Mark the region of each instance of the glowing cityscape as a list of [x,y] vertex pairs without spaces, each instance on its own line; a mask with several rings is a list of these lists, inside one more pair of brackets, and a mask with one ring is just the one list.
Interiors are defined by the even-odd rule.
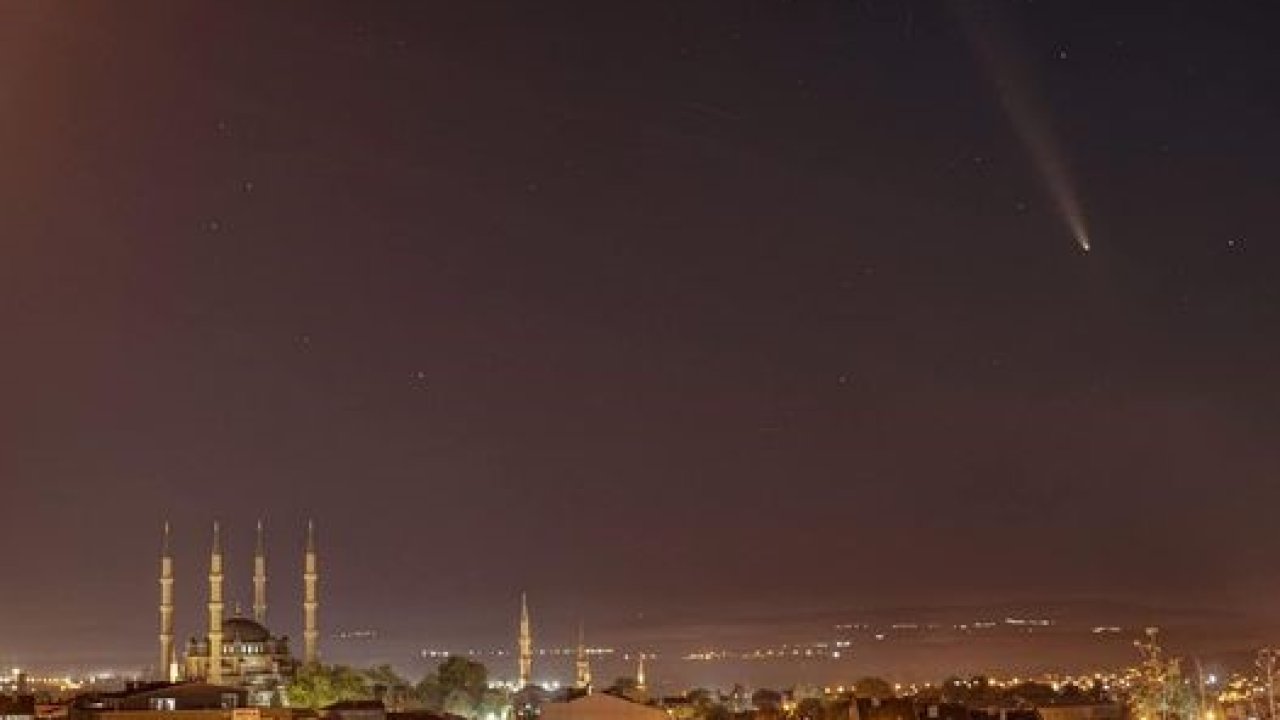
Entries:
[[0,17],[0,720],[1279,720],[1280,581],[1271,508],[1280,507],[1280,62],[1276,2],[1209,0],[1,0]]

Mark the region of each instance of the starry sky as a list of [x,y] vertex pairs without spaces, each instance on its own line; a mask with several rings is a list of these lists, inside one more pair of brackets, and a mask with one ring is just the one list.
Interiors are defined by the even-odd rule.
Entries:
[[[578,618],[637,647],[739,617],[1087,599],[1240,613],[1280,629],[1272,508],[1280,498],[1280,250],[1276,248],[1280,103],[1268,2],[789,0],[627,3],[494,1],[469,3],[130,3],[0,4],[0,533],[0,660],[28,663],[146,663],[153,654],[159,524],[174,522],[182,638],[198,631],[209,523],[225,524],[232,597],[247,603],[252,523],[268,520],[276,626],[297,636],[301,527],[313,516],[320,532],[325,631],[376,627],[393,662],[420,646],[510,643],[519,591],[528,590],[543,636],[570,639]],[[1080,251],[1026,133],[1050,143],[1088,226],[1093,250]]]

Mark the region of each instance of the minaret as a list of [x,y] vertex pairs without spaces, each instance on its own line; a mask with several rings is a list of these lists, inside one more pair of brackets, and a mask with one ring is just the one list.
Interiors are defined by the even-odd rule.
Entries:
[[206,681],[212,684],[218,684],[222,681],[223,611],[223,560],[219,524],[215,521],[213,525],[213,538],[210,562],[210,592],[208,605],[209,621],[208,638],[209,650],[209,663],[206,674]]
[[645,655],[641,652],[638,656],[638,664],[636,677],[637,687],[638,690],[642,691],[646,690],[645,663]]
[[580,690],[584,690],[590,693],[592,679],[590,665],[584,641],[584,630],[583,625],[580,621],[579,627],[578,640],[576,652],[575,673],[575,687]]
[[267,609],[266,596],[266,558],[263,521],[259,519],[257,525],[257,532],[254,562],[253,586],[254,590],[253,615],[254,621],[265,626]]
[[170,524],[166,521],[163,526],[159,584],[161,592],[159,610],[160,630],[159,634],[160,652],[159,677],[166,680],[173,680],[172,671],[174,660],[173,599],[173,566],[170,548]]
[[304,663],[310,665],[318,662],[317,641],[318,641],[317,614],[318,607],[317,590],[318,575],[317,568],[317,555],[314,534],[314,523],[308,519],[306,539],[304,566],[304,659]]
[[522,591],[521,600],[521,611],[520,615],[518,648],[519,656],[519,687],[524,688],[531,684],[532,648],[532,641],[526,595]]

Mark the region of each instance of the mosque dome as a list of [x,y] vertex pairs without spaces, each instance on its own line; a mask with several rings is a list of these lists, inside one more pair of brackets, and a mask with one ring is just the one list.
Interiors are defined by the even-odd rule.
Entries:
[[250,619],[242,617],[231,617],[224,621],[222,628],[224,641],[236,641],[254,643],[267,642],[270,638],[270,633],[264,626]]

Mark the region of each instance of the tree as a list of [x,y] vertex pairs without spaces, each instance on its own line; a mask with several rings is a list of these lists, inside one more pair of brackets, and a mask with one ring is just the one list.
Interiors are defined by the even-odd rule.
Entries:
[[709,705],[715,701],[715,698],[711,691],[705,688],[695,688],[687,692],[685,696],[689,703],[695,707],[703,707]]
[[1030,681],[1025,681],[1008,690],[1006,694],[1026,705],[1037,707],[1052,704],[1057,697],[1057,693],[1051,685]]
[[967,704],[970,694],[969,684],[965,679],[955,676],[950,676],[943,680],[940,686],[940,694],[943,702]]
[[702,716],[704,720],[732,720],[733,714],[728,707],[721,703],[716,702],[708,706]]
[[481,720],[499,720],[506,717],[510,710],[510,699],[506,692],[496,689],[486,689],[482,692],[477,705],[477,717]]
[[793,716],[798,720],[824,720],[826,714],[823,701],[815,697],[806,697],[797,703]]
[[371,699],[371,693],[362,674],[348,667],[340,665],[325,666],[316,662],[302,668],[286,691],[286,696],[291,706],[318,709],[341,701]]
[[1129,702],[1136,716],[1148,720],[1170,720],[1174,718],[1185,720],[1194,716],[1198,711],[1198,702],[1188,681],[1182,676],[1180,658],[1167,658],[1158,642],[1158,628],[1147,628],[1147,642],[1136,641],[1135,645],[1143,657],[1137,681],[1130,691]]
[[931,685],[923,687],[917,688],[911,695],[912,700],[918,705],[940,704],[948,701],[939,687]]
[[415,697],[424,709],[438,713],[442,711],[447,693],[441,688],[438,678],[433,674],[429,674],[415,686],[414,691]]
[[616,678],[612,684],[607,688],[606,692],[612,694],[624,697],[630,697],[639,691],[638,681],[634,678],[624,676]]
[[755,708],[757,713],[757,718],[781,717],[783,699],[782,694],[777,691],[768,689],[759,689],[754,692],[751,697],[752,704]]
[[382,664],[362,671],[365,681],[368,685],[373,698],[382,701],[389,711],[404,711],[412,699],[413,689],[410,682],[396,673],[390,665]]
[[1057,701],[1069,704],[1077,704],[1086,702],[1089,698],[1085,690],[1075,683],[1065,683],[1057,693]]
[[826,720],[847,720],[850,716],[851,703],[856,702],[854,698],[846,696],[844,697],[828,699],[825,703]]
[[759,709],[780,709],[783,698],[781,693],[775,690],[761,688],[753,692],[751,697],[753,706]]
[[487,668],[481,663],[459,656],[450,656],[437,667],[436,674],[441,686],[448,691],[460,690],[469,694],[477,700],[487,686]]
[[444,712],[474,719],[483,710],[486,714],[492,710],[498,716],[505,714],[507,703],[505,694],[499,697],[487,696],[487,668],[481,663],[459,656],[451,656],[438,664],[434,672],[426,676],[416,687],[417,698],[426,709],[435,712]]
[[703,688],[696,688],[685,692],[686,704],[678,704],[666,710],[673,720],[701,720],[704,716],[706,709],[715,701],[711,691]]
[[443,704],[443,713],[466,718],[472,718],[476,717],[477,699],[465,690],[455,689],[448,693]]
[[745,713],[751,710],[751,698],[746,687],[739,683],[735,683],[730,693],[728,700],[728,708],[732,714],[740,714]]
[[880,699],[888,699],[895,697],[895,691],[892,685],[887,681],[881,678],[868,676],[857,680],[854,684],[854,693],[856,697]]
[[408,681],[398,675],[390,665],[386,664],[382,664],[363,670],[362,673],[371,683],[388,685],[389,686],[399,684],[408,684]]
[[1277,707],[1275,695],[1275,683],[1277,675],[1277,660],[1279,653],[1271,648],[1264,648],[1258,651],[1256,658],[1256,666],[1259,670],[1265,687],[1269,710],[1268,717],[1272,720],[1277,720]]

